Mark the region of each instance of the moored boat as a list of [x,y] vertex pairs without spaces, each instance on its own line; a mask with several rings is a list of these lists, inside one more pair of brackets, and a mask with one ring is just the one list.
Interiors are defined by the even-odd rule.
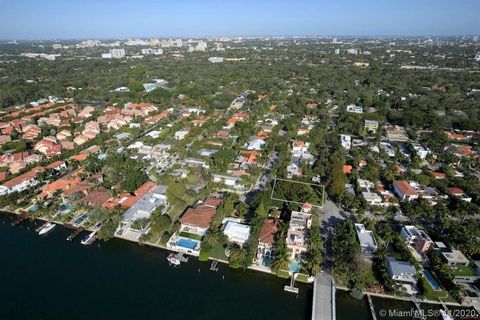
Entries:
[[181,261],[177,258],[176,254],[172,253],[167,257],[167,261],[172,265],[173,265],[177,266],[181,264]]
[[88,245],[92,243],[94,241],[97,231],[94,231],[90,233],[83,239],[82,238],[81,244],[84,245]]
[[39,235],[43,235],[46,234],[52,230],[56,225],[54,223],[48,222],[47,223],[42,226],[42,227],[38,232]]

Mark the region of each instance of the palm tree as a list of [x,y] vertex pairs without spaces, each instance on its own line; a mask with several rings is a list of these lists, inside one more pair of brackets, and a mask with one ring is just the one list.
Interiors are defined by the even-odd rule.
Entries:
[[214,247],[218,242],[219,238],[217,233],[209,232],[208,232],[205,237],[204,241],[207,246],[212,247]]

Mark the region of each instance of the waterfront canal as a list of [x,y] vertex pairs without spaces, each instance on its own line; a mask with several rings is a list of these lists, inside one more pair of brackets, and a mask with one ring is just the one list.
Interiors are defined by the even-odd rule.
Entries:
[[[163,250],[116,239],[106,242],[97,242],[90,246],[84,246],[79,243],[83,235],[71,242],[65,240],[72,231],[58,226],[48,235],[40,237],[34,231],[41,222],[28,221],[17,227],[9,226],[14,217],[1,213],[0,220],[0,319],[18,320],[111,319],[230,319],[311,319],[312,285],[296,284],[300,289],[298,296],[283,291],[283,286],[287,281],[259,272],[248,270],[235,270],[219,263],[219,272],[209,271],[209,264],[197,262],[195,258],[178,268],[170,267],[166,259],[168,252]],[[356,300],[345,292],[337,291],[337,320],[372,320],[366,300]],[[377,312],[386,305],[407,310],[411,307],[408,302],[382,299],[374,299]],[[388,317],[378,319],[396,319]]]

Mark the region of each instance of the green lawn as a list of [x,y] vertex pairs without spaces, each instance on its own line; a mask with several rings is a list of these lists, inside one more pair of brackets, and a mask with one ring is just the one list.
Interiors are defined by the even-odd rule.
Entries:
[[219,242],[219,243],[209,250],[208,251],[208,255],[213,258],[215,258],[221,260],[228,260],[227,256],[225,254],[225,250],[223,246],[224,244],[223,242]]
[[305,274],[299,274],[296,276],[296,280],[301,282],[305,282],[305,284],[308,280],[309,276]]
[[423,289],[422,293],[425,297],[426,298],[430,300],[439,300],[440,298],[445,301],[448,301],[448,293],[443,290],[437,291],[434,290],[426,279],[422,277],[419,280]]
[[289,278],[289,274],[288,271],[282,270],[280,270],[277,275],[278,277],[283,278]]
[[453,274],[456,276],[474,276],[476,275],[474,270],[469,266],[454,266],[456,267],[452,267]]
[[192,239],[195,240],[201,241],[203,237],[199,235],[186,232],[181,232],[179,235],[179,236]]

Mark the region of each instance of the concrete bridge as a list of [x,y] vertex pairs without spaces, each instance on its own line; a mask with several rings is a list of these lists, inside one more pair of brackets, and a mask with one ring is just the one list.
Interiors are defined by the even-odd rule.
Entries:
[[333,278],[329,275],[322,272],[318,272],[315,278],[314,285],[313,299],[312,316],[312,320],[336,320],[335,305],[335,284]]

